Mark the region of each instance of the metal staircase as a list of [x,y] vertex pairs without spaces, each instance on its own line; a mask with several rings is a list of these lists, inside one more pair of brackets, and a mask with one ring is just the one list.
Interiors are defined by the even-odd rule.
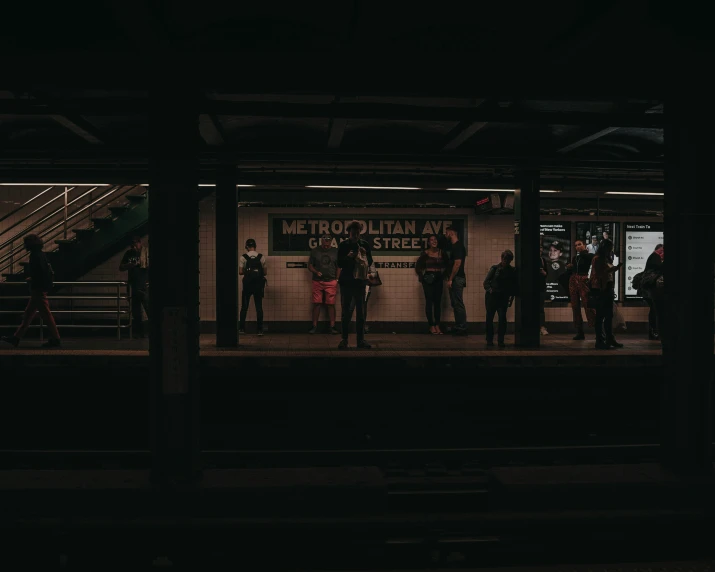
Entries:
[[[140,186],[113,185],[106,187],[63,187],[49,186],[13,211],[0,218],[0,273],[3,281],[24,281],[24,268],[28,263],[29,254],[24,250],[23,239],[27,234],[36,234],[44,240],[46,252],[55,272],[55,281],[71,281],[76,280],[127,246],[127,235],[132,234],[145,234],[148,221],[148,203],[146,190]],[[3,228],[3,222],[15,221]]]

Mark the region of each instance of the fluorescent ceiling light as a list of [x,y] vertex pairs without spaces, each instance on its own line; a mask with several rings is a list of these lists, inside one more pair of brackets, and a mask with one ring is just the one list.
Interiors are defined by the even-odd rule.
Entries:
[[505,189],[483,188],[447,188],[446,191],[467,191],[490,192],[515,192],[515,189]]
[[305,189],[306,188],[336,189],[364,189],[387,190],[421,190],[421,188],[415,187],[384,186],[355,186],[351,185],[347,186],[335,185],[306,185]]
[[662,192],[607,192],[604,194],[611,195],[645,195],[658,196],[662,196],[665,194]]
[[559,190],[540,190],[540,193],[557,193],[562,192]]
[[[251,184],[237,184],[236,187],[255,187],[255,185]],[[200,184],[197,186],[202,187],[214,187],[217,185],[213,184]],[[149,184],[145,183],[144,183],[139,186],[147,187],[149,186]]]
[[103,183],[90,183],[92,184],[84,183],[0,183],[0,185],[5,186],[57,186],[88,187],[92,186],[96,187],[103,186],[109,186],[109,184]]

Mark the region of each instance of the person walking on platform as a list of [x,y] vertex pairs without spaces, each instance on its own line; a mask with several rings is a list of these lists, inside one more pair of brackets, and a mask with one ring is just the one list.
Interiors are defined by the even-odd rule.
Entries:
[[353,309],[356,310],[356,323],[357,347],[363,349],[370,349],[371,347],[364,339],[364,324],[365,320],[364,301],[365,286],[369,268],[373,263],[370,246],[367,241],[360,239],[361,223],[357,221],[352,221],[347,228],[349,239],[342,242],[338,248],[338,281],[341,289],[342,323],[341,331],[342,339],[337,349],[347,349],[348,345],[349,328],[352,317]]
[[141,236],[133,236],[131,243],[131,248],[125,252],[119,267],[120,271],[127,271],[131,299],[132,336],[142,338],[145,334],[142,307],[146,313],[148,321],[150,319],[148,285],[149,261],[149,247],[143,245]]
[[312,275],[312,302],[314,306],[312,316],[312,328],[308,333],[313,334],[317,333],[320,314],[320,308],[323,303],[327,306],[330,323],[330,334],[339,334],[335,324],[336,317],[335,306],[335,301],[337,294],[337,248],[332,246],[332,236],[326,232],[321,238],[321,245],[311,251],[308,268]]
[[2,336],[2,341],[17,347],[38,312],[48,327],[50,339],[41,346],[45,348],[60,348],[60,336],[48,301],[47,294],[53,287],[53,270],[45,254],[42,250],[44,244],[41,238],[33,233],[24,237],[24,247],[30,254],[27,270],[30,289],[30,298],[25,310],[22,323],[17,329],[13,336]]
[[264,336],[263,321],[263,309],[262,302],[265,290],[267,271],[267,262],[265,257],[256,250],[256,241],[250,237],[245,244],[246,251],[239,260],[239,275],[243,276],[242,300],[240,314],[239,333],[245,333],[245,324],[251,297],[253,296],[256,310],[257,322],[257,336]]
[[573,320],[577,333],[573,340],[584,340],[585,338],[581,308],[586,312],[588,326],[593,328],[595,320],[595,311],[588,306],[588,293],[589,289],[588,282],[591,265],[594,256],[587,251],[586,246],[582,240],[576,240],[574,244],[576,252],[576,255],[568,266],[567,264],[567,269],[570,273],[568,284],[569,295],[572,308]]

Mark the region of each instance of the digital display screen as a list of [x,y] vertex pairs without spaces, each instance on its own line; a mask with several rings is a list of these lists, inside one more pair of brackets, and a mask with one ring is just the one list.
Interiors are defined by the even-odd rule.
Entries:
[[625,248],[623,253],[625,272],[625,285],[626,299],[640,299],[632,285],[633,276],[644,271],[648,257],[654,252],[656,245],[664,243],[663,223],[624,223]]
[[558,277],[566,271],[566,265],[570,262],[571,252],[571,228],[570,223],[560,223],[549,222],[540,224],[541,244],[541,257],[546,263],[546,298],[552,300],[569,300],[569,292],[559,284]]
[[[589,253],[596,254],[598,250],[599,243],[604,239],[610,239],[614,245],[614,258],[612,262],[615,266],[620,262],[621,250],[621,240],[619,224],[614,222],[586,221],[576,223],[576,233],[575,240],[579,240],[583,241]],[[620,300],[620,279],[616,276],[615,287],[615,300]]]

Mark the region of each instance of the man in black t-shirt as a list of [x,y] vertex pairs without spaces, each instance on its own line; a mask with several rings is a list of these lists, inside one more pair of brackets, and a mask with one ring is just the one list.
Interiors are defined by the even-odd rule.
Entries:
[[354,277],[356,259],[362,259],[361,250],[363,250],[368,266],[373,264],[369,243],[359,238],[362,225],[357,221],[353,221],[348,226],[349,239],[339,244],[338,251],[338,281],[341,292],[342,320],[342,339],[338,347],[345,350],[348,346],[348,337],[349,327],[352,317],[353,309],[356,309],[356,321],[357,347],[367,349],[371,347],[364,339],[364,324],[365,320],[364,305],[364,292],[366,280]]
[[127,271],[131,297],[132,334],[136,337],[144,337],[144,330],[142,306],[149,320],[149,308],[148,282],[149,262],[149,254],[148,247],[143,246],[141,237],[135,235],[131,242],[131,248],[125,252],[119,267],[120,271]]
[[465,264],[466,254],[466,250],[463,244],[459,239],[458,233],[455,227],[451,226],[447,228],[445,233],[452,246],[451,251],[451,260],[452,266],[450,274],[447,281],[447,285],[449,292],[451,305],[454,313],[455,325],[451,333],[454,335],[467,335],[467,320],[466,309],[463,298],[463,291],[466,286]]

